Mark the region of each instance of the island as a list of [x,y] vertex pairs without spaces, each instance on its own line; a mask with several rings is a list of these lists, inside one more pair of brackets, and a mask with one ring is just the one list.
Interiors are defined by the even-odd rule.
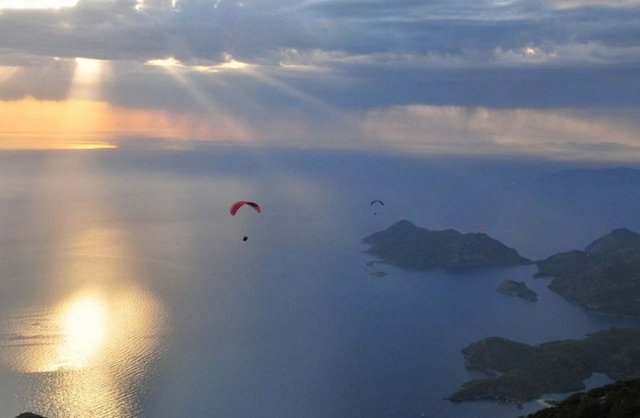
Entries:
[[533,346],[498,337],[490,337],[471,344],[462,350],[466,367],[476,369],[486,373],[488,377],[475,379],[465,383],[453,394],[448,398],[452,401],[461,401],[487,399],[499,400],[520,404],[549,393],[563,393],[585,389],[583,381],[590,377],[592,373],[601,373],[614,380],[640,378],[640,329],[611,328],[607,330],[589,334],[584,339],[555,341]]
[[406,220],[401,220],[387,229],[364,238],[362,242],[369,245],[368,253],[378,258],[383,262],[407,269],[425,271],[439,269],[458,269],[482,267],[495,267],[531,264],[531,261],[519,255],[516,250],[508,247],[484,233],[470,233],[464,234],[452,229],[437,231],[421,228]]
[[596,417],[619,418],[628,418],[640,416],[640,378],[635,380],[623,381],[593,389],[585,393],[578,393],[570,396],[565,400],[550,408],[544,409],[533,414],[528,415],[528,418],[591,418]]
[[640,318],[640,234],[621,227],[596,240],[581,251],[577,250],[557,254],[538,262],[538,271],[535,277],[553,277],[549,288],[568,300],[593,311],[608,314]]
[[512,296],[516,296],[528,301],[533,302],[537,302],[537,294],[526,286],[525,282],[519,282],[511,280],[506,280],[500,284],[497,290],[501,293]]
[[366,266],[366,270],[370,276],[380,278],[384,277],[388,274],[385,272],[380,270],[376,270],[376,264],[378,264],[379,263],[374,261],[370,261],[365,264]]

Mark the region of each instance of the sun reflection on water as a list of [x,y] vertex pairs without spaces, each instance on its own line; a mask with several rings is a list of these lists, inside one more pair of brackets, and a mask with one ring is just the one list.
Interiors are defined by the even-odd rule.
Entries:
[[[160,340],[166,325],[165,313],[157,299],[147,290],[134,284],[123,284],[105,288],[88,288],[71,294],[53,307],[42,307],[17,313],[13,318],[0,320],[0,357],[5,365],[18,372],[32,376],[35,392],[26,396],[36,409],[46,416],[67,417],[113,417],[124,418],[136,415],[136,393],[144,391],[145,376],[157,357]],[[94,259],[92,265],[109,262]]]
[[[139,257],[128,230],[106,221],[116,216],[111,205],[103,199],[105,187],[84,165],[84,160],[79,156],[73,161],[78,172],[73,181],[65,180],[66,194],[65,204],[47,206],[46,216],[51,219],[52,239],[37,257],[18,258],[4,263],[4,305],[0,305],[0,371],[18,375],[26,384],[14,393],[23,410],[28,409],[45,416],[71,418],[128,418],[140,415],[140,406],[159,357],[168,328],[166,308],[156,291],[157,277],[165,277],[166,272],[146,263]],[[50,166],[51,172],[60,172],[61,166]],[[54,162],[65,165],[68,160]]]
[[59,326],[63,332],[59,347],[59,368],[68,368],[77,369],[86,365],[90,359],[96,355],[104,345],[107,323],[107,311],[104,301],[92,294],[86,294],[72,300],[60,314],[59,319]]

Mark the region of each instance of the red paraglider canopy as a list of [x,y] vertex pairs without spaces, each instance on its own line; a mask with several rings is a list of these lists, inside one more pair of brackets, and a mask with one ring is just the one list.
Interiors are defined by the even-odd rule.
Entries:
[[256,212],[260,213],[261,212],[261,208],[260,207],[257,203],[250,201],[238,201],[233,204],[230,208],[230,215],[235,216],[237,212],[242,206],[247,205],[253,208]]

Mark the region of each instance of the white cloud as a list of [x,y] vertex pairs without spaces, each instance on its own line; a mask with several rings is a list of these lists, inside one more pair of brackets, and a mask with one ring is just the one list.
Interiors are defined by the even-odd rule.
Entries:
[[221,63],[215,63],[204,60],[199,60],[186,64],[172,56],[166,58],[149,60],[144,64],[148,65],[155,66],[171,70],[177,69],[185,71],[193,71],[205,73],[216,73],[226,71],[239,71],[251,69],[254,65],[236,60],[229,54],[225,53],[225,60]]
[[477,154],[504,155],[515,154],[567,159],[640,159],[640,124],[628,112],[615,115],[564,110],[496,109],[413,105],[371,111],[362,120],[362,134],[387,149],[403,151],[450,154]]
[[593,6],[606,7],[611,7],[615,8],[620,7],[632,7],[640,5],[640,0],[546,0],[545,2],[549,7],[561,9],[577,8]]

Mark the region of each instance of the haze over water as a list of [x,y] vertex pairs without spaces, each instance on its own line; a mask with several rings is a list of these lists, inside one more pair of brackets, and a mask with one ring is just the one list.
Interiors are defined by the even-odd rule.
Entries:
[[[638,326],[638,322],[590,314],[546,289],[547,279],[532,279],[535,267],[423,273],[376,265],[387,277],[371,277],[361,239],[404,218],[429,229],[453,228],[469,233],[481,222],[487,233],[531,258],[542,258],[558,251],[580,248],[618,226],[640,229],[635,210],[640,202],[639,185],[560,192],[543,181],[549,174],[577,164],[528,161],[428,159],[340,152],[314,152],[222,147],[187,152],[30,152],[0,154],[0,404],[7,417],[28,410],[52,417],[159,417],[200,416],[233,417],[253,415],[264,417],[514,417],[524,413],[509,405],[487,402],[454,404],[442,399],[475,374],[465,369],[461,349],[475,340],[495,335],[530,343],[576,337],[615,325]],[[536,304],[500,295],[495,288],[505,279],[525,280],[540,296]],[[239,199],[258,200],[264,212],[244,211],[231,218],[228,205]],[[368,204],[373,198],[386,201],[375,213]]]
[[[640,174],[615,170],[605,179],[550,175],[564,168],[612,166],[594,161],[640,162],[640,0],[459,0],[453,1],[371,0],[0,0],[0,407],[8,417],[29,410],[51,417],[167,418],[196,416],[297,418],[410,417],[511,417],[524,413],[511,406],[486,402],[455,405],[442,399],[475,374],[465,369],[460,350],[474,340],[495,335],[536,343],[636,322],[592,315],[546,290],[547,280],[531,279],[535,267],[424,274],[373,264],[360,239],[403,218],[430,229],[482,230],[532,259],[582,247],[619,226],[640,230]],[[535,305],[498,294],[495,287],[505,279],[523,280],[540,295]],[[245,198],[261,203],[263,213],[244,210],[232,218],[228,206]],[[372,200],[385,201],[384,207],[371,208]]]

